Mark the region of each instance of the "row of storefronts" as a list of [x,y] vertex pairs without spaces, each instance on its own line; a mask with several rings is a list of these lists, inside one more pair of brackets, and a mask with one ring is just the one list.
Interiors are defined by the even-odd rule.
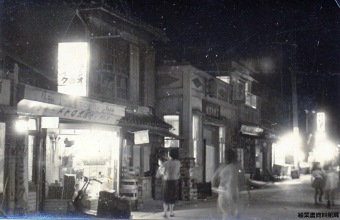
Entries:
[[[157,96],[158,102],[157,113],[160,115],[174,118],[177,126],[176,128],[183,138],[183,145],[181,145],[181,157],[187,157],[194,158],[195,162],[195,166],[191,177],[201,183],[209,183],[213,174],[219,165],[226,162],[226,149],[235,149],[238,153],[238,159],[243,170],[253,178],[257,174],[262,176],[272,170],[272,144],[277,141],[277,135],[273,131],[261,127],[260,120],[260,108],[244,107],[244,100],[238,102],[234,96],[234,89],[238,87],[238,82],[228,82],[215,78],[196,68],[189,64],[179,64],[168,64],[158,67],[158,79],[159,79]],[[248,116],[242,118],[242,113]]]
[[[11,78],[1,72],[0,95],[0,180],[1,209],[20,215],[30,212],[44,212],[60,214],[66,211],[67,203],[82,184],[82,176],[99,179],[103,184],[98,188],[91,189],[87,194],[85,200],[88,209],[96,210],[98,202],[98,191],[103,190],[114,190],[119,195],[124,196],[137,203],[144,200],[160,198],[155,175],[158,166],[157,159],[160,155],[165,155],[169,148],[176,148],[182,161],[181,177],[186,186],[191,187],[191,183],[195,183],[192,189],[186,188],[187,192],[195,192],[196,185],[210,183],[213,174],[219,165],[226,162],[226,149],[237,149],[240,163],[245,172],[254,176],[258,169],[261,173],[272,168],[272,144],[276,141],[270,131],[260,127],[260,108],[256,108],[256,97],[248,92],[246,97],[246,81],[239,82],[239,78],[234,79],[230,78],[228,82],[216,78],[190,65],[179,65],[175,64],[160,66],[156,69],[155,54],[150,42],[163,39],[161,31],[124,19],[112,11],[99,6],[92,6],[76,12],[75,25],[69,25],[71,34],[73,29],[83,32],[85,23],[87,37],[75,43],[65,42],[58,44],[58,81],[55,89],[43,89],[41,74],[37,78],[37,87],[18,82],[18,70],[9,70],[17,75]],[[182,190],[182,199],[197,199],[197,195],[187,194]],[[74,41],[78,41],[77,35],[69,37]]]
[[[114,190],[119,194],[122,189],[121,182],[127,179],[139,179],[144,190],[131,197],[137,197],[139,193],[139,200],[152,199],[156,197],[154,175],[157,168],[157,157],[165,152],[167,147],[174,147],[179,149],[181,158],[194,158],[195,166],[190,168],[190,178],[200,183],[210,182],[212,175],[219,165],[225,162],[225,152],[228,147],[238,150],[239,160],[245,172],[255,175],[257,170],[264,171],[270,171],[272,166],[271,158],[271,146],[275,139],[265,137],[265,131],[257,126],[241,125],[225,112],[227,108],[215,103],[192,96],[191,106],[196,106],[190,110],[190,118],[168,112],[167,107],[158,112],[163,115],[164,121],[159,119],[146,107],[137,107],[133,109],[125,106],[102,102],[81,97],[74,97],[53,91],[22,84],[18,86],[18,102],[17,106],[2,105],[1,124],[1,147],[0,153],[3,170],[0,181],[2,192],[3,208],[16,213],[44,211],[53,212],[65,211],[67,203],[72,198],[73,194],[81,185],[81,177],[98,178],[103,182],[102,189]],[[95,196],[89,196],[89,208],[94,208],[96,203]],[[182,102],[183,108],[179,112],[187,112],[184,108],[187,103]],[[187,147],[184,143],[191,143],[191,147]],[[191,128],[189,133],[183,129]],[[178,103],[172,99],[172,104]],[[184,137],[187,133],[190,137]]]
[[[177,136],[169,132],[169,125],[153,116],[150,109],[143,107],[138,107],[131,109],[125,106],[102,102],[80,97],[74,97],[53,91],[22,84],[18,86],[18,104],[13,107],[6,105],[1,106],[1,164],[2,170],[1,175],[2,208],[16,214],[41,211],[52,212],[64,212],[68,201],[71,200],[74,193],[81,185],[81,177],[96,178],[103,182],[101,190],[115,190],[119,196],[122,189],[120,185],[122,178],[144,178],[143,182],[145,185],[142,199],[152,199],[151,178],[151,171],[155,169],[156,157],[160,147],[164,145],[164,136],[175,139]],[[89,195],[89,209],[97,203],[95,195]]]
[[[81,177],[97,178],[103,182],[101,190],[114,190],[119,194],[132,197],[141,201],[159,197],[155,189],[155,174],[157,167],[157,157],[165,152],[168,147],[178,148],[181,158],[193,158],[196,165],[190,168],[190,178],[199,183],[208,183],[218,166],[225,161],[225,152],[229,147],[237,150],[240,163],[244,171],[255,177],[258,171],[264,172],[272,170],[272,145],[276,140],[274,135],[260,127],[241,124],[236,120],[236,107],[227,114],[226,110],[233,108],[223,106],[225,102],[218,103],[192,96],[190,118],[169,112],[169,108],[163,108],[157,112],[163,115],[163,120],[158,119],[147,106],[134,108],[78,97],[74,97],[56,92],[27,85],[21,84],[18,87],[18,102],[17,106],[2,105],[1,138],[1,150],[0,154],[2,170],[0,182],[2,191],[3,207],[15,213],[44,211],[49,212],[65,211],[67,203],[82,183]],[[143,192],[137,191],[135,195],[125,192],[120,183],[137,178],[142,185]],[[96,208],[96,196],[89,196],[89,208]],[[189,112],[184,109],[188,103],[183,102],[179,112]],[[165,98],[160,103],[173,109],[175,105],[165,104]],[[170,99],[172,104],[181,103]],[[189,133],[184,130],[190,128]]]

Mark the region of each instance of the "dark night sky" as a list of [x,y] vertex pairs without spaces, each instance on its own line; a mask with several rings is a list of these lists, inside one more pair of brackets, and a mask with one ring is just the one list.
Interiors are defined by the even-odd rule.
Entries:
[[[254,61],[260,73],[275,76],[281,73],[285,75],[283,83],[289,89],[290,81],[289,75],[292,68],[297,71],[298,104],[302,114],[304,109],[321,109],[328,105],[333,111],[333,117],[339,117],[340,103],[339,89],[340,77],[340,9],[334,0],[246,0],[108,0],[104,1],[130,16],[164,30],[171,42],[164,44],[157,43],[156,47],[165,51],[172,50],[179,56],[178,60],[186,60],[203,69],[215,70],[216,75],[218,64],[232,60]],[[60,0],[5,0],[5,5],[9,6],[4,13],[9,16],[2,18],[5,22],[14,24],[17,19],[16,28],[22,32],[16,32],[10,35],[17,45],[25,45],[17,48],[18,54],[28,53],[32,64],[42,62],[40,58],[47,57],[46,52],[33,51],[40,45],[46,44],[46,36],[52,36],[59,39],[64,36],[74,16],[74,8],[70,7],[63,11],[65,20],[58,19],[59,15],[48,13],[48,20],[39,6],[43,4],[50,5],[49,3],[64,5]],[[265,58],[271,58],[275,68],[264,72],[259,64]],[[19,23],[28,19],[38,25],[24,26]],[[21,10],[26,12],[26,17],[11,17]],[[159,54],[161,58],[170,59],[172,55],[164,56],[164,52]],[[275,81],[272,85],[277,87],[281,82]],[[49,27],[42,32],[42,27]],[[80,0],[72,0],[72,2],[80,2]],[[83,2],[91,2],[91,0],[83,0]],[[11,25],[7,29],[12,30]]]
[[[211,64],[222,62],[229,59],[256,60],[258,61],[265,57],[271,57],[276,67],[271,74],[277,74],[281,71],[288,76],[293,67],[297,72],[298,105],[302,115],[305,109],[318,109],[332,112],[334,119],[339,116],[340,104],[339,88],[340,68],[340,9],[334,0],[322,0],[312,1],[308,0],[264,1],[254,0],[250,1],[234,0],[166,0],[162,1],[152,0],[127,0],[133,15],[140,18],[144,21],[164,30],[170,39],[169,43],[160,47],[172,47],[180,51],[200,52],[201,58],[193,57],[187,52],[185,59],[193,62]],[[286,77],[284,84],[290,84],[290,79]]]

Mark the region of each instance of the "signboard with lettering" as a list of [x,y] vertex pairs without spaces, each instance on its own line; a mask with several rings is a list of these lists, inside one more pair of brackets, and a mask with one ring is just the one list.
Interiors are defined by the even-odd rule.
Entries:
[[134,141],[135,145],[141,144],[145,144],[149,143],[149,131],[147,130],[141,130],[143,131],[138,131],[134,132]]
[[243,134],[254,136],[259,136],[263,134],[264,130],[262,128],[253,126],[241,125],[240,133],[241,132]]
[[88,65],[89,59],[88,42],[67,42],[65,43],[59,43],[58,46],[58,92],[71,95],[80,96],[87,96]]
[[317,115],[317,131],[325,131],[325,113],[323,112],[318,112]]
[[110,103],[102,102],[94,100],[90,100],[84,97],[71,97],[67,95],[56,92],[49,90],[42,89],[35,87],[25,85],[24,94],[23,99],[46,103],[68,107],[75,109],[86,110],[95,112],[100,113],[110,114],[123,117],[125,116],[125,106],[118,105]]
[[11,88],[11,81],[8,79],[1,79],[0,77],[0,104],[5,105],[10,105]]
[[207,100],[202,100],[202,112],[206,114],[208,116],[210,116],[216,118],[220,118],[220,106],[206,101]]
[[39,115],[49,117],[56,117],[75,120],[91,122],[102,123],[114,125],[117,125],[121,117],[116,115],[101,113],[95,111],[78,109],[51,104],[28,100],[21,100],[18,104],[17,109],[18,113],[23,113],[35,115]]
[[245,85],[243,83],[239,82],[234,84],[233,85],[233,100],[237,101],[241,101],[245,100]]

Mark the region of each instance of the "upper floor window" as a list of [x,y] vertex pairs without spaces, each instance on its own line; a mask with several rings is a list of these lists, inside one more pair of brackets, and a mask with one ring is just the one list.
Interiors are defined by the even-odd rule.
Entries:
[[252,94],[249,92],[247,92],[246,95],[245,105],[255,109],[257,108],[257,96]]
[[93,91],[94,95],[103,98],[121,99],[126,100],[128,99],[128,89],[129,67],[129,43],[121,39],[107,39],[103,40],[97,40],[96,42],[100,51],[98,57],[98,64],[92,77],[93,81]]

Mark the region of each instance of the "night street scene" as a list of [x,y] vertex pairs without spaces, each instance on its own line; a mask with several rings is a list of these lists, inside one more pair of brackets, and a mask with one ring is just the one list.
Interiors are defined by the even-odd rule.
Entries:
[[340,0],[76,0],[0,0],[0,218],[21,219],[238,219],[334,219],[340,216]]

